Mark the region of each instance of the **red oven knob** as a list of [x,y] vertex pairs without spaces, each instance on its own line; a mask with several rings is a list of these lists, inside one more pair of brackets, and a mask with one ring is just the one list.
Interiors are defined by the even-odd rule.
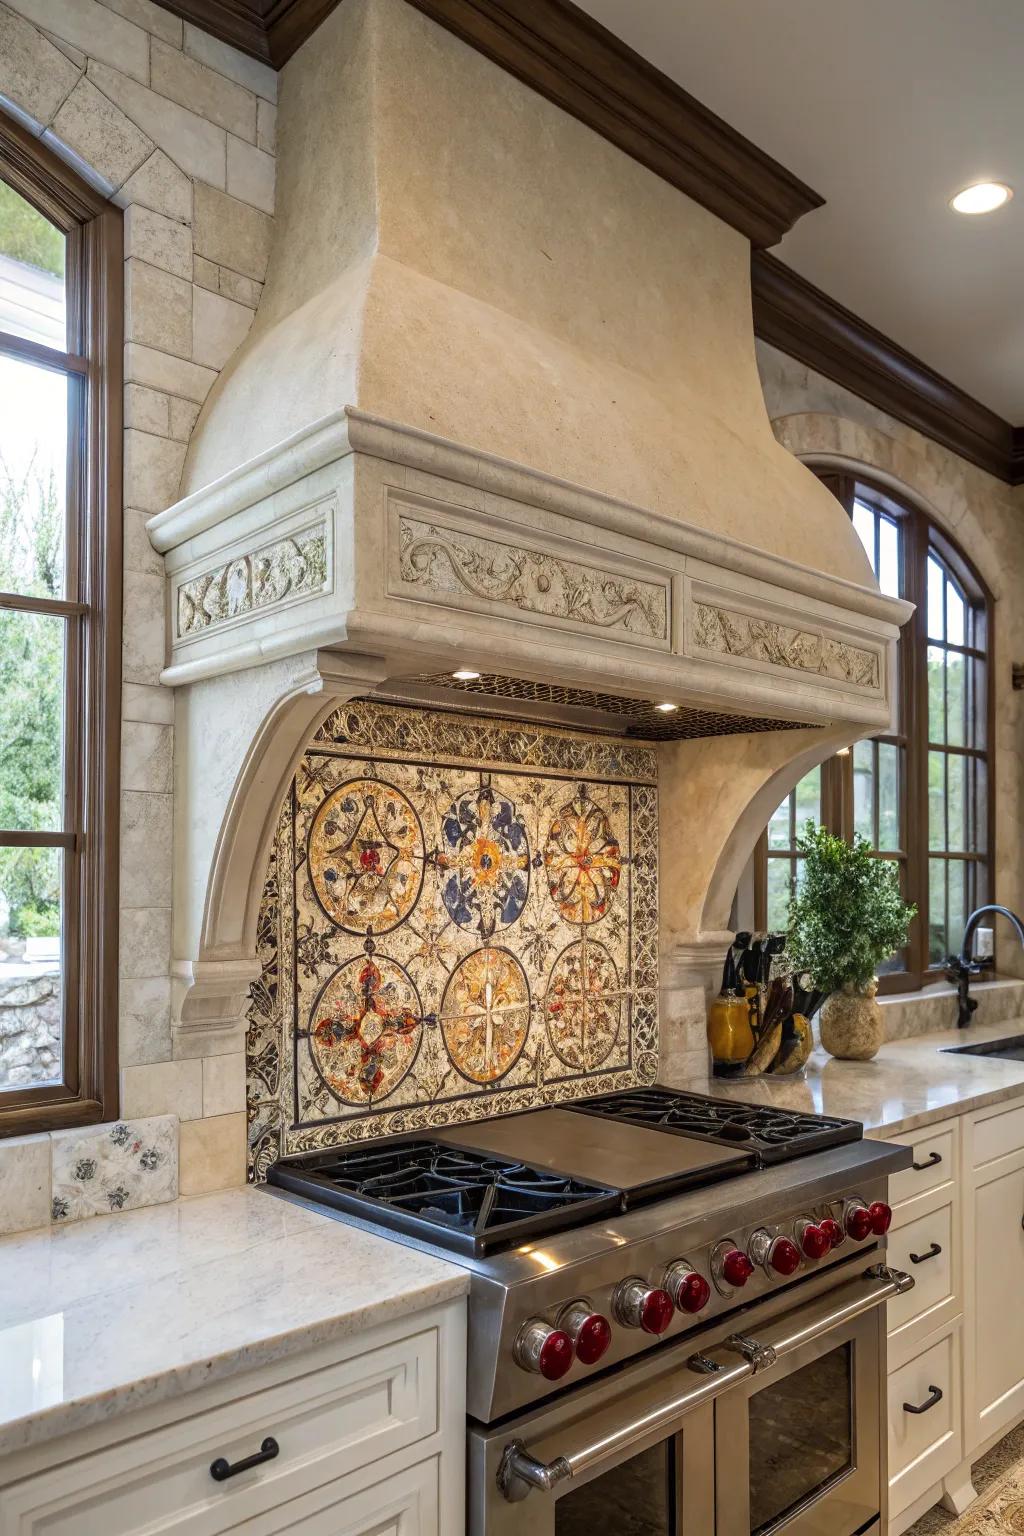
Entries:
[[841,1245],[846,1239],[846,1234],[842,1225],[834,1217],[824,1217],[819,1224],[820,1229],[827,1237],[830,1247],[834,1249]]
[[871,1230],[875,1235],[882,1236],[888,1232],[892,1219],[892,1211],[889,1205],[881,1201],[875,1201],[868,1208],[871,1221]]
[[650,1288],[644,1280],[636,1276],[625,1279],[616,1289],[613,1302],[613,1308],[617,1321],[628,1327],[638,1327],[652,1335],[661,1335],[668,1328],[674,1313],[673,1299],[666,1290],[659,1288]]
[[728,1295],[732,1289],[743,1287],[754,1271],[754,1265],[746,1253],[726,1242],[720,1245],[713,1256],[712,1263],[712,1273],[718,1287]]
[[514,1348],[514,1358],[521,1368],[541,1374],[546,1380],[559,1381],[571,1368],[574,1357],[573,1343],[568,1333],[561,1329],[553,1327],[544,1319],[532,1319],[524,1325],[517,1338]]
[[670,1265],[664,1278],[664,1287],[671,1297],[676,1308],[681,1312],[689,1314],[699,1313],[708,1305],[711,1295],[711,1287],[706,1278],[693,1269],[691,1265],[682,1259]]
[[570,1336],[577,1359],[584,1365],[594,1365],[606,1352],[611,1342],[612,1332],[608,1319],[601,1314],[594,1311],[586,1299],[581,1298],[568,1304],[558,1318],[558,1327]]
[[[832,1245],[832,1237],[824,1222],[818,1225],[804,1218],[797,1221],[795,1231],[801,1250],[806,1257],[814,1261],[820,1260],[829,1252]],[[836,1222],[831,1224],[837,1228],[840,1239],[843,1235]]]
[[795,1243],[788,1237],[780,1236],[773,1240],[767,1254],[767,1265],[770,1270],[784,1277],[790,1276],[800,1267],[800,1252]]
[[872,1218],[869,1208],[861,1202],[852,1201],[847,1204],[845,1215],[845,1228],[847,1235],[857,1241],[865,1241],[872,1233],[873,1226]]

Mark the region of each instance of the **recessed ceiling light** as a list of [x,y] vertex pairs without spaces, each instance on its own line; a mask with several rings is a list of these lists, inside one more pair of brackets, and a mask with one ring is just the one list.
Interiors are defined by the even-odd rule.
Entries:
[[675,712],[679,707],[677,704],[669,702],[661,702],[654,705],[658,711],[666,713]]
[[466,682],[479,680],[481,674],[477,671],[465,668],[456,669],[452,674],[452,678],[457,681]]
[[957,193],[950,201],[950,205],[953,210],[963,214],[974,215],[989,213],[1001,207],[1010,200],[1013,194],[1012,189],[1006,184],[985,181],[969,185]]

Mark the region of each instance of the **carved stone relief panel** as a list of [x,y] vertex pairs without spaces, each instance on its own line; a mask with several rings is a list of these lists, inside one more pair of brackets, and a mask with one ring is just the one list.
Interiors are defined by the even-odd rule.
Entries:
[[878,652],[861,648],[817,632],[696,601],[693,610],[693,641],[695,649],[716,654],[743,657],[778,667],[806,672],[877,691],[880,686],[880,665]]
[[247,1039],[251,1177],[260,1178],[279,1154],[500,1114],[654,1080],[657,1061],[657,797],[654,754],[648,748],[540,727],[357,701],[339,708],[321,729],[300,765],[279,824],[258,930],[262,978],[254,988]]
[[181,582],[176,589],[175,636],[178,640],[204,633],[231,620],[278,606],[286,601],[319,593],[328,586],[328,520],[324,516],[294,534],[264,543],[249,552],[239,554]]

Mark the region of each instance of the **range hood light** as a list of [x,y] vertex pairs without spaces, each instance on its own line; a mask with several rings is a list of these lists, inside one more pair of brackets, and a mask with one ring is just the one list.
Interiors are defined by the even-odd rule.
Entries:
[[466,668],[462,668],[455,670],[452,674],[452,679],[461,682],[467,682],[476,681],[480,679],[481,674],[474,670]]
[[676,711],[679,707],[677,704],[669,702],[662,702],[655,705],[656,710],[663,713],[671,713]]

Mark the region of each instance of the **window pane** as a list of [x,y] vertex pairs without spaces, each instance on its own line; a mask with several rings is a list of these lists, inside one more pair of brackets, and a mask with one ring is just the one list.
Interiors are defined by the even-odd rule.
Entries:
[[948,943],[946,927],[946,888],[945,883],[947,866],[946,861],[931,859],[929,863],[929,959],[932,964],[941,964],[953,951],[955,946]]
[[949,889],[949,913],[947,933],[947,955],[959,952],[969,908],[967,900],[966,885],[971,866],[967,861],[950,861],[947,874]]
[[879,519],[879,563],[877,575],[881,592],[891,596],[900,596],[899,536],[896,524],[889,519],[884,517]]
[[941,647],[929,646],[927,652],[928,708],[928,726],[929,740],[938,743],[943,743],[946,739],[945,708],[945,663],[946,653]]
[[[906,952],[902,950],[894,953],[878,965],[876,973],[880,976],[887,974],[901,972],[907,970],[906,957]],[[886,860],[885,862],[895,864],[900,877],[900,889],[905,899],[905,869],[899,862]],[[895,751],[895,748],[891,747],[887,750]],[[880,754],[883,749],[880,745]]]
[[946,770],[947,776],[947,786],[946,790],[949,848],[953,851],[968,851],[969,846],[967,837],[965,783],[965,760],[957,755],[949,754],[947,760]]
[[787,796],[773,814],[768,824],[768,843],[770,848],[788,849],[791,844],[791,825],[790,818],[791,796]]
[[[947,652],[946,658],[947,700],[947,740],[950,745],[964,745],[966,732],[966,706],[968,658],[955,652]],[[954,594],[951,586],[948,590],[951,600]]]
[[947,642],[959,645],[966,644],[966,606],[963,596],[955,585],[947,577],[946,604]]
[[875,515],[872,510],[860,501],[854,501],[852,520],[856,532],[861,541],[873,570],[875,570]]
[[0,848],[0,1089],[19,1089],[61,1080],[62,1007],[60,933],[60,884],[61,856],[58,850]]
[[64,288],[65,240],[63,234],[8,185],[0,180],[0,330],[65,351],[66,347],[65,294]]
[[929,752],[928,759],[929,848],[943,851],[946,847],[945,815],[946,803],[946,791],[945,776],[946,754],[939,752]]
[[64,648],[66,619],[54,616],[14,611],[0,611],[0,831],[57,831],[62,829],[62,748]]
[[879,743],[877,748],[878,756],[878,822],[878,845],[881,850],[892,851],[901,848],[899,808],[899,748],[893,744]]
[[874,744],[870,740],[854,743],[853,752],[854,829],[874,845]]
[[800,780],[795,788],[796,810],[796,829],[798,833],[802,831],[807,820],[811,819],[816,823],[820,821],[821,789],[821,770],[818,766]]
[[943,603],[944,572],[942,566],[934,556],[929,555],[927,565],[927,630],[929,637],[941,640],[945,639],[945,623]]
[[35,596],[64,596],[64,537],[67,449],[68,383],[66,376],[11,357],[0,356],[0,590]]
[[790,897],[791,863],[787,858],[769,858],[767,870],[767,927],[771,930],[785,929]]

